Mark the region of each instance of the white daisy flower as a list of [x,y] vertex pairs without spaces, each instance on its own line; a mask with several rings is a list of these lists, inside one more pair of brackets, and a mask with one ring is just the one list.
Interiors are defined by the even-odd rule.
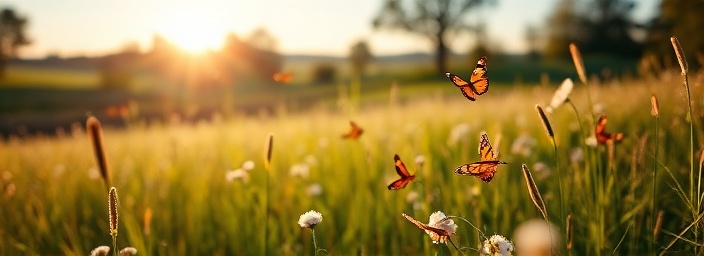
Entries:
[[573,81],[569,78],[568,78],[564,80],[560,86],[555,92],[548,107],[546,108],[547,112],[551,113],[552,111],[562,105],[567,99],[572,90],[573,86]]
[[299,163],[301,164],[294,164],[290,169],[290,175],[293,176],[297,176],[301,177],[306,178],[309,176],[310,169],[308,165],[304,163]]
[[249,175],[247,171],[243,169],[237,169],[235,170],[231,170],[227,172],[225,176],[226,180],[226,181],[231,182],[234,180],[241,180],[246,183],[247,183],[249,179]]
[[322,194],[323,190],[322,186],[320,184],[316,183],[313,184],[307,187],[306,192],[309,196],[318,196]]
[[300,216],[298,223],[301,227],[313,229],[314,227],[322,221],[322,214],[318,212],[312,210],[307,212]]
[[138,254],[136,248],[132,247],[127,247],[119,251],[119,255],[122,256],[130,256]]
[[242,164],[241,169],[244,169],[246,171],[250,171],[254,169],[255,167],[255,163],[249,159]]
[[513,254],[514,248],[513,244],[509,240],[504,237],[500,235],[494,235],[485,240],[483,246],[480,251],[480,255],[493,256],[509,256]]
[[559,242],[560,238],[560,233],[556,227],[552,224],[548,225],[543,219],[531,219],[519,225],[514,232],[514,239],[516,247],[516,251],[518,255],[551,255],[551,248],[560,248]]
[[91,251],[90,256],[107,256],[110,250],[110,247],[106,246],[99,246]]
[[[438,211],[430,215],[428,226],[445,230],[452,234],[456,233],[457,226],[452,219],[447,218],[447,217],[442,211]],[[446,241],[441,240],[437,241],[433,239],[433,243],[443,243]],[[426,231],[432,238],[434,237],[433,232],[426,230]]]

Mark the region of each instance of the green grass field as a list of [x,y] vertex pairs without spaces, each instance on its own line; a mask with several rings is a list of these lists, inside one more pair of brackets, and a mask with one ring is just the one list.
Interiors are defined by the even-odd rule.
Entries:
[[[226,113],[206,123],[135,124],[124,130],[107,129],[104,138],[114,186],[118,191],[120,205],[118,247],[134,246],[141,255],[281,255],[312,255],[311,232],[296,224],[300,215],[312,209],[322,213],[323,221],[314,228],[318,245],[333,255],[441,255],[460,254],[451,246],[433,244],[427,235],[400,215],[406,213],[425,223],[435,210],[464,218],[480,230],[457,218],[458,228],[453,240],[464,254],[477,255],[476,248],[487,237],[498,233],[515,241],[512,233],[523,222],[542,217],[530,199],[520,164],[528,165],[547,204],[549,219],[559,230],[559,255],[587,255],[612,254],[626,255],[700,253],[704,239],[699,181],[691,179],[692,170],[698,178],[702,140],[702,73],[690,75],[694,112],[694,151],[690,151],[690,129],[685,89],[678,73],[666,72],[654,78],[588,85],[577,82],[570,97],[578,114],[565,104],[548,116],[556,135],[557,156],[534,107],[550,101],[555,87],[496,87],[473,103],[465,99],[452,85],[412,88],[400,86],[400,99],[391,99],[388,90],[361,94],[361,104],[342,98],[335,109],[319,107],[300,112],[279,108],[274,115],[244,116]],[[0,255],[85,255],[100,245],[113,245],[108,226],[107,187],[100,177],[87,133],[78,130],[56,137],[8,138],[0,144]],[[455,166],[479,160],[477,152],[479,133],[485,130],[504,164],[490,183],[452,173]],[[623,132],[626,138],[614,146],[611,158],[605,145],[591,146],[584,142],[594,131],[594,124],[601,113],[608,115],[607,132]],[[391,192],[385,187],[396,178],[393,155],[397,153],[417,178],[404,189]],[[226,180],[226,174],[251,159],[256,165],[246,179]],[[340,139],[352,119],[365,129],[359,141]],[[569,213],[574,217],[573,249],[566,250],[564,220]],[[270,132],[274,136],[271,169],[265,169],[266,138]],[[663,210],[664,216],[659,235],[653,240],[654,212]],[[650,95],[655,94],[660,102],[660,118],[651,116]],[[145,226],[144,215],[148,208],[152,215],[149,227]],[[422,168],[413,161],[419,154],[426,158]],[[323,189],[316,194],[314,185]]]

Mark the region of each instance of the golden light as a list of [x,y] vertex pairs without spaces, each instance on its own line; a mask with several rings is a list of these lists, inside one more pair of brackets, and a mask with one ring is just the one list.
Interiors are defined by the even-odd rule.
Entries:
[[157,33],[164,37],[169,42],[186,51],[193,53],[201,53],[210,50],[216,50],[220,48],[224,41],[227,30],[223,22],[219,22],[211,17],[206,10],[191,9],[187,10],[169,12],[168,16],[164,17],[159,24]]

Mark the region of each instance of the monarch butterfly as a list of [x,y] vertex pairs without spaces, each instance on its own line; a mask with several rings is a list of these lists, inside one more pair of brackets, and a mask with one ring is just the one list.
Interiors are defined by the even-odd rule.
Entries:
[[350,130],[347,134],[343,134],[341,137],[344,139],[355,139],[359,138],[362,134],[364,130],[354,122],[352,121],[350,121]]
[[508,164],[498,160],[498,152],[494,151],[490,143],[486,133],[482,132],[480,136],[480,142],[478,150],[480,157],[480,161],[462,165],[457,167],[454,171],[456,174],[463,175],[469,175],[476,176],[485,182],[490,182],[497,170],[499,164]]
[[487,57],[482,57],[477,63],[476,67],[471,74],[469,82],[462,79],[458,76],[448,72],[444,73],[448,78],[455,86],[459,87],[463,95],[468,99],[475,102],[477,96],[483,94],[487,92],[489,87],[489,81],[486,74],[487,72],[486,63]]
[[275,73],[273,76],[273,80],[280,83],[288,83],[292,80],[292,76],[293,76],[291,72],[278,72],[280,73]]
[[605,131],[606,127],[607,119],[605,115],[602,115],[598,120],[598,122],[596,126],[595,131],[597,142],[603,144],[607,143],[607,141],[612,140],[615,142],[619,142],[623,140],[625,134],[621,133],[616,133],[612,134]]
[[394,181],[386,187],[390,190],[396,190],[404,188],[407,184],[414,180],[415,176],[410,174],[404,163],[403,163],[398,155],[394,155],[394,159],[396,171],[400,178]]
[[454,246],[456,247],[452,241],[450,236],[454,234],[452,231],[433,227],[425,224],[404,213],[401,213],[404,217],[419,228],[423,230],[430,235],[432,240],[437,243],[444,243],[448,241]]

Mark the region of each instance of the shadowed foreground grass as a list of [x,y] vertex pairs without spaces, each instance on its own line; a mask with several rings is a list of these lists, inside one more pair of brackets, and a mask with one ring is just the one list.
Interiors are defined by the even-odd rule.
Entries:
[[[261,255],[266,248],[271,255],[312,254],[311,234],[297,224],[300,215],[312,209],[323,214],[323,221],[314,228],[318,245],[334,255],[364,254],[405,255],[456,254],[453,247],[432,244],[428,236],[400,215],[404,212],[424,222],[435,211],[466,218],[486,235],[501,234],[513,240],[513,231],[524,221],[543,217],[530,200],[520,166],[525,163],[531,170],[547,206],[550,220],[560,228],[557,235],[564,237],[564,225],[560,211],[557,164],[561,167],[565,214],[574,215],[574,255],[658,253],[694,220],[672,187],[677,183],[662,169],[666,167],[683,186],[689,185],[689,128],[686,101],[679,76],[666,72],[659,78],[591,86],[596,116],[590,116],[584,84],[577,83],[570,97],[584,123],[580,124],[568,104],[547,115],[555,132],[557,157],[533,106],[548,103],[554,88],[494,88],[475,102],[468,101],[448,83],[441,93],[401,99],[402,104],[368,106],[356,111],[332,112],[321,110],[253,117],[231,116],[217,117],[208,123],[135,125],[126,130],[105,130],[106,154],[112,168],[113,185],[120,191],[120,232],[117,243],[119,247],[134,246],[141,255]],[[61,137],[9,138],[0,144],[0,254],[68,254],[87,255],[94,247],[111,244],[107,212],[107,190],[97,169],[88,137],[83,131],[76,131]],[[456,175],[451,171],[458,165],[478,160],[477,149],[480,131],[486,131],[501,160],[510,164],[501,166],[490,184],[473,177]],[[585,138],[594,132],[592,125],[601,113],[608,115],[607,132],[624,132],[626,139],[615,145],[612,162],[604,145],[593,147],[585,144]],[[465,222],[455,220],[459,227],[453,241],[469,255],[484,238]],[[392,155],[398,154],[416,178],[404,190],[388,191],[386,187],[396,177]],[[651,252],[652,217],[649,206],[654,198],[665,215],[660,233]],[[702,101],[694,101],[696,149],[702,148]],[[343,140],[339,137],[348,130],[348,120],[355,120],[365,131],[358,141]],[[256,166],[243,178],[226,179],[226,174],[251,159]],[[650,113],[650,97],[654,92],[660,103],[659,134],[655,136],[655,120]],[[263,164],[268,133],[275,134],[271,167],[268,173]],[[666,253],[689,252],[697,245],[679,239]],[[690,79],[693,98],[702,99],[701,74]],[[655,144],[658,148],[658,191],[652,191]],[[267,192],[270,201],[269,240],[265,241]],[[152,216],[148,229],[143,219],[148,208]],[[426,158],[422,168],[413,160],[420,154]],[[557,251],[567,255],[563,239]],[[691,229],[682,236],[694,237]],[[264,183],[268,174],[270,191]]]

